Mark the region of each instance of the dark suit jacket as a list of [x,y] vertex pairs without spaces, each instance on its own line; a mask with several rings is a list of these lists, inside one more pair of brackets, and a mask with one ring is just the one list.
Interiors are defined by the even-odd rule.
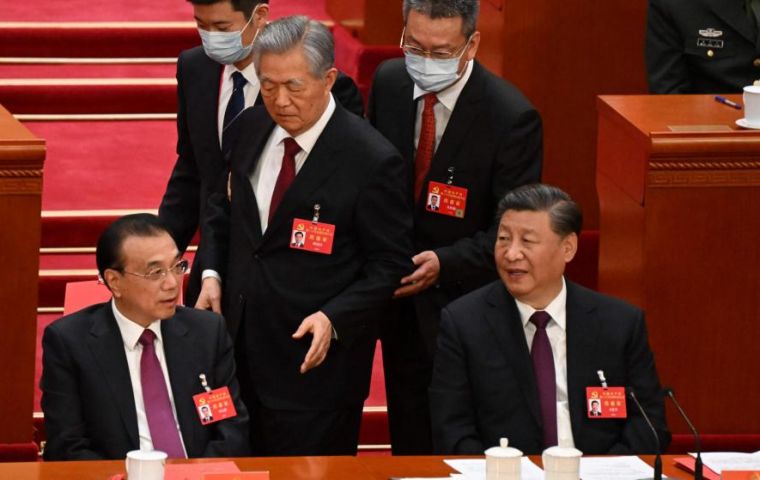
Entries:
[[[424,329],[433,333],[427,337],[432,350],[440,309],[454,299],[497,278],[492,260],[496,228],[494,219],[498,202],[507,191],[521,185],[540,181],[542,161],[542,126],[539,114],[519,90],[475,62],[471,75],[459,98],[432,161],[422,194],[414,206],[414,238],[416,251],[435,250],[441,265],[439,286],[421,293],[415,299],[417,312]],[[381,64],[375,75],[368,107],[369,121],[400,150],[405,160],[408,172],[407,199],[413,204],[415,103],[412,99],[414,83],[405,70],[404,59],[393,59]],[[450,167],[455,167],[453,185],[468,188],[467,206],[464,218],[455,218],[426,210],[428,181],[447,182]]]
[[[166,223],[180,250],[184,252],[201,223],[212,186],[221,173],[227,173],[227,163],[223,157],[219,143],[217,120],[218,104],[221,74],[224,66],[210,59],[199,46],[180,53],[177,65],[177,84],[178,100],[177,126],[178,132],[177,159],[159,209],[159,215]],[[333,89],[336,100],[357,115],[363,116],[363,102],[357,87],[350,77],[340,72]],[[206,250],[200,242],[194,262],[185,303],[193,306],[200,290],[200,274],[204,268],[203,257]]]
[[720,93],[741,92],[743,87],[760,78],[760,65],[754,65],[754,61],[760,57],[760,43],[744,9],[744,1],[712,0],[650,0],[646,41],[646,60],[650,92],[655,93]]
[[[231,192],[231,211],[227,213],[227,198],[222,181],[208,208],[214,210],[213,221],[203,229],[210,235],[203,240],[213,247],[215,267],[227,269],[223,286],[225,315],[234,336],[243,322],[253,389],[266,407],[278,409],[330,409],[360,405],[368,393],[371,364],[380,309],[387,304],[401,277],[411,269],[411,213],[405,200],[406,173],[401,157],[392,145],[366,123],[337,104],[335,111],[283,199],[265,233],[261,232],[257,202],[249,178],[275,125],[264,108],[246,110],[240,121],[250,134],[240,141],[232,159]],[[303,375],[298,372],[310,344],[311,336],[297,342],[290,338],[305,317],[320,310],[331,320],[339,339],[332,344],[324,364]],[[319,222],[336,225],[332,255],[318,254],[290,247],[294,218],[311,220],[315,203],[321,205]]]
[[[431,411],[436,451],[446,454],[481,454],[487,448],[498,444],[500,437],[508,437],[510,445],[528,454],[540,454],[542,450],[542,428],[538,394],[523,326],[514,300],[499,280],[463,297],[443,310],[433,381],[430,388]],[[587,419],[586,386],[599,386],[597,370],[603,370],[610,386],[627,386],[633,390],[659,432],[663,451],[671,440],[665,421],[663,398],[647,336],[643,313],[638,308],[567,281],[566,325],[568,390],[572,431],[576,447],[586,454],[637,454],[654,453],[656,449],[652,433],[632,402],[627,405],[628,420]]]
[[[131,381],[122,338],[109,302],[92,306],[58,320],[45,329],[43,340],[42,406],[48,438],[44,454],[47,460],[123,459],[128,451],[139,449],[138,428]],[[216,457],[245,456],[248,452],[248,412],[239,397],[234,365],[232,345],[221,317],[212,313],[179,307],[175,316],[161,322],[162,340],[178,419],[188,457]],[[237,417],[206,426],[201,425],[192,396],[204,391],[199,380],[199,373],[205,373],[212,388],[228,386],[238,413]]]

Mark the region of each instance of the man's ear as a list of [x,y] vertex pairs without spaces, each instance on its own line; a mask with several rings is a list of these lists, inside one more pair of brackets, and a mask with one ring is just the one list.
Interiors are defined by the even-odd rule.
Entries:
[[474,59],[477,53],[477,52],[481,38],[481,35],[479,31],[475,31],[472,36],[469,44],[466,50],[465,57],[467,61]]
[[337,78],[338,72],[337,68],[333,67],[326,72],[325,76],[326,86],[327,92],[331,91],[334,84]]
[[116,270],[112,269],[106,269],[103,274],[103,278],[106,285],[111,291],[115,298],[121,298],[121,282],[123,278],[122,274]]
[[264,27],[268,22],[269,9],[269,5],[265,3],[261,3],[256,6],[254,14],[253,12],[254,17],[252,21],[257,30],[257,31]]
[[574,257],[577,251],[578,245],[578,238],[577,234],[573,232],[562,239],[562,243],[561,247],[563,251],[563,256],[566,263],[569,263]]

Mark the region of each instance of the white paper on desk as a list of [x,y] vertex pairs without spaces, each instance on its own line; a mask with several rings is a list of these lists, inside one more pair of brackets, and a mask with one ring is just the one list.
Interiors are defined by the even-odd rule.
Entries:
[[[486,459],[446,459],[445,463],[465,476],[467,480],[486,480]],[[543,470],[536,465],[527,457],[522,457],[521,462],[521,480],[544,480]]]
[[580,477],[584,480],[608,480],[612,478],[619,480],[635,480],[643,478],[652,478],[654,473],[653,468],[636,456],[621,456],[617,457],[582,457],[580,460]]
[[[704,466],[711,469],[718,474],[721,474],[723,470],[760,470],[760,451],[752,453],[730,452],[702,452],[701,456]],[[691,456],[697,456],[692,453]]]

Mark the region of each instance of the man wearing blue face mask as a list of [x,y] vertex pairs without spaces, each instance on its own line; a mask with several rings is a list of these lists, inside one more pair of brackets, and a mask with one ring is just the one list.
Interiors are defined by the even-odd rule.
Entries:
[[[395,293],[394,311],[387,315],[382,338],[392,446],[394,454],[429,454],[432,450],[427,389],[430,382],[441,308],[462,295],[497,279],[492,254],[496,231],[495,214],[498,200],[515,187],[540,181],[542,160],[542,129],[540,115],[517,88],[488,71],[474,59],[482,36],[476,29],[479,4],[478,0],[403,0],[404,29],[400,36],[405,58],[387,61],[377,69],[367,110],[371,123],[398,148],[407,161],[409,171],[408,200],[414,204],[415,238],[415,270],[404,277]],[[439,209],[426,208],[432,195],[439,199]]]
[[[168,226],[181,252],[185,250],[202,222],[209,192],[216,181],[228,171],[228,162],[238,135],[236,120],[243,110],[261,103],[259,93],[260,87],[252,62],[252,44],[259,30],[267,21],[269,6],[267,0],[187,0],[192,3],[194,15],[203,45],[180,53],[177,66],[178,98],[177,125],[178,129],[177,160],[159,208],[159,216]],[[210,287],[200,296],[201,280],[206,252],[201,242],[194,261],[185,300],[186,304],[220,311],[220,292]],[[351,78],[343,74],[339,74],[332,91],[336,100],[353,113],[363,116],[363,103],[359,91]]]

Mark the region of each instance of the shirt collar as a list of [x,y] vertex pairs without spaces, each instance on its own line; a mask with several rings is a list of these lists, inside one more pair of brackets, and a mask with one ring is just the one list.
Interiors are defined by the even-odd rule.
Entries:
[[253,62],[251,62],[245,67],[241,70],[237,69],[234,64],[226,64],[224,67],[223,77],[231,83],[233,73],[237,72],[239,71],[247,81],[250,86],[257,87],[259,83],[258,78],[256,74],[255,69]]
[[[564,314],[566,306],[567,291],[564,277],[562,277],[562,287],[559,293],[547,306],[544,311],[548,313],[555,322],[564,330],[566,329],[566,315]],[[531,306],[516,299],[515,300],[524,327],[526,327],[531,317],[537,310]]]
[[[447,110],[452,111],[462,91],[470,78],[473,68],[474,61],[468,61],[463,74],[461,78],[453,84],[445,89],[435,94],[438,100]],[[413,98],[415,101],[424,95],[430,93],[418,87],[415,82],[414,87]]]
[[[327,107],[321,116],[314,125],[304,132],[294,137],[294,139],[304,153],[308,154],[310,153],[336,109],[336,105],[331,92]],[[273,145],[278,145],[286,138],[291,136],[288,132],[278,125],[273,132]]]
[[[124,316],[118,309],[113,299],[111,303],[113,313],[120,331],[123,342],[128,351],[132,351],[136,349],[138,341],[144,330],[144,328],[138,324]],[[162,339],[160,324],[160,320],[156,320],[150,324],[148,328],[152,330],[156,335],[157,338],[161,343]]]

